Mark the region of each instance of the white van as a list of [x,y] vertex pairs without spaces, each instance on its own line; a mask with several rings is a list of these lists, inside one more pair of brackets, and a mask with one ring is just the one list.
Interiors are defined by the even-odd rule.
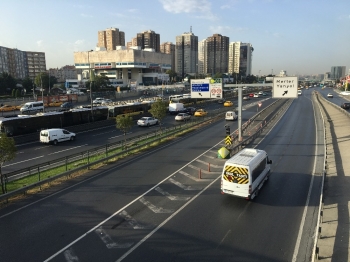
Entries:
[[232,120],[232,121],[236,120],[238,116],[237,115],[234,111],[227,111],[225,115],[225,120]]
[[41,130],[40,135],[40,142],[43,143],[48,143],[56,145],[59,142],[70,140],[70,141],[74,141],[76,137],[76,134],[68,131],[64,129],[60,129],[56,128],[55,129],[51,129]]
[[273,160],[269,160],[266,152],[262,150],[249,148],[246,148],[241,151],[226,161],[222,172],[221,181],[221,193],[232,195],[248,199],[252,199],[257,196],[259,191],[263,185],[268,179],[270,174],[270,166]]
[[24,114],[26,113],[30,113],[43,112],[44,110],[44,106],[43,102],[39,101],[37,102],[28,102],[23,105],[20,109],[20,112]]

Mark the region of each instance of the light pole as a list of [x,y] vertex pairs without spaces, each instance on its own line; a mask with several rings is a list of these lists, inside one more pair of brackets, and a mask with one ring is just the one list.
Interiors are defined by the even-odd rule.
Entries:
[[90,67],[89,53],[93,51],[94,50],[90,50],[89,52],[88,50],[88,61],[89,69],[90,85],[90,100],[91,112],[92,122],[94,121],[93,114],[93,107],[92,92],[92,86],[93,82],[92,84],[93,80],[92,71]]
[[41,87],[42,97],[42,101],[44,106],[43,107],[43,113],[45,109],[44,100],[43,92],[42,79],[42,75],[41,74],[43,73],[40,73],[40,77]]

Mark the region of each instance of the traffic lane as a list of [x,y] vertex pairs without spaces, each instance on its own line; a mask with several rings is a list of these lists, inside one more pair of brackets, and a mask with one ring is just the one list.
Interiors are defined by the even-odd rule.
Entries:
[[[15,159],[6,163],[3,167],[4,173],[13,172],[20,169],[43,163],[74,154],[78,154],[110,143],[115,143],[136,136],[140,136],[150,132],[155,132],[160,129],[158,125],[149,127],[138,127],[136,124],[125,137],[123,133],[114,126],[106,127],[100,129],[90,130],[85,132],[77,133],[77,137],[75,141],[68,141],[60,143],[57,146],[40,144],[38,136],[38,142],[19,146],[18,148],[18,152]],[[255,114],[255,108],[261,110],[275,101],[272,98],[262,102],[262,109],[255,107],[257,102],[262,100],[264,98],[253,101],[250,101],[244,105],[248,113],[242,115],[242,121],[246,121]],[[175,121],[175,115],[167,115],[162,122],[163,127],[171,127],[182,124],[184,123]],[[213,103],[202,106],[206,109],[210,112],[223,107],[223,104]]]
[[[99,176],[83,182],[45,199],[39,195],[34,198],[42,200],[29,207],[20,209],[15,213],[2,217],[7,212],[14,211],[12,206],[0,210],[0,229],[3,233],[0,237],[1,248],[0,253],[3,261],[23,261],[30,255],[34,261],[42,261],[63,247],[77,238],[121,208],[126,205],[158,183],[189,161],[196,157],[213,144],[218,142],[221,138],[211,135],[218,129],[216,124],[203,129],[184,139],[180,138],[172,142],[173,146],[161,147],[156,152],[147,153],[139,157],[131,159],[129,165],[120,167],[113,170],[109,170]],[[20,255],[14,248],[14,243],[22,248]],[[27,242],[31,241],[34,245],[27,246]],[[16,203],[16,208],[20,207],[21,203]],[[98,242],[96,248],[100,246]]]
[[[339,93],[335,91],[330,91],[326,89],[319,89],[321,90],[317,90],[323,97],[332,103],[333,103],[338,106],[341,106],[342,103],[349,102],[349,100],[350,96],[346,96],[342,95]],[[328,93],[332,93],[333,94],[333,98],[328,98],[327,95]]]
[[[296,100],[283,118],[257,148],[266,150],[273,161],[270,179],[262,189],[257,198],[251,201],[220,194],[220,182],[218,181],[177,215],[126,257],[125,261],[137,261],[145,257],[151,257],[158,261],[170,260],[183,261],[211,260],[220,261],[292,261],[301,222],[310,184],[315,154],[315,129],[310,101],[301,101]],[[306,230],[313,228],[308,224],[303,226]],[[319,202],[315,201],[309,204],[317,206]],[[306,223],[312,223],[309,219]],[[309,246],[310,252],[313,247]]]

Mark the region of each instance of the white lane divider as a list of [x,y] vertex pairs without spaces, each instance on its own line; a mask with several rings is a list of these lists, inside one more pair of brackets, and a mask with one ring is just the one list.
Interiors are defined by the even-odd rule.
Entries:
[[168,198],[169,199],[173,201],[179,200],[180,201],[186,201],[190,199],[190,197],[186,197],[174,196],[163,190],[160,187],[156,187],[155,190],[157,191]]
[[117,248],[128,248],[132,246],[133,244],[133,242],[129,243],[131,242],[127,243],[119,244],[113,241],[111,237],[102,229],[102,226],[101,226],[95,230],[95,232],[106,245],[108,249]]
[[155,213],[172,213],[175,211],[171,209],[165,209],[161,207],[158,207],[154,205],[148,201],[143,197],[142,197],[138,200],[145,205],[152,211]]
[[67,151],[78,148],[83,147],[88,145],[89,144],[84,144],[84,145],[73,147],[63,150],[59,151],[57,151],[53,153],[47,154],[50,155],[51,155]]
[[6,165],[2,166],[5,167],[6,167],[14,165],[21,163],[22,163],[36,159],[44,157],[45,156],[40,156],[33,158],[22,161],[16,162],[17,163],[13,163]]
[[72,248],[70,248],[64,251],[64,256],[67,262],[78,262],[79,260],[77,256],[75,254]]
[[185,190],[201,190],[201,188],[191,187],[193,186],[187,186],[171,178],[168,180],[177,186]]
[[137,222],[137,220],[132,217],[124,210],[118,214],[134,228],[132,229],[147,229],[155,227],[153,226],[144,226]]

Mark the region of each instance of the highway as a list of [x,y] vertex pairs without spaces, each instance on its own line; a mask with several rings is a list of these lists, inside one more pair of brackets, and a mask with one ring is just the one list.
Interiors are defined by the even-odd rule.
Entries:
[[[251,201],[220,194],[220,174],[224,160],[216,158],[217,151],[223,144],[225,120],[218,121],[185,137],[176,139],[170,144],[138,156],[95,171],[89,176],[72,181],[0,209],[0,257],[5,261],[211,261],[310,261],[320,190],[323,150],[323,128],[320,124],[318,111],[311,101],[311,90],[304,90],[303,95],[294,100],[290,107],[271,131],[262,136],[256,147],[267,151],[273,162],[270,180],[262,189],[257,198]],[[255,106],[242,112],[245,120],[257,112]],[[232,122],[231,131],[237,127],[237,122]],[[199,169],[204,170],[199,180]],[[211,162],[211,171],[207,170]]]
[[[118,142],[124,139],[123,133],[115,127],[115,125],[94,130],[87,130],[84,132],[77,134],[77,139],[73,142],[70,141],[61,143],[55,146],[51,145],[40,144],[39,137],[37,142],[17,146],[17,155],[15,159],[6,163],[3,167],[3,172],[6,173],[15,171],[19,169],[54,160],[55,159],[68,156],[72,154],[83,152],[105,144]],[[126,138],[133,137],[160,129],[159,126],[143,127],[138,127],[135,121],[135,125],[126,136]],[[245,115],[247,121],[252,116],[257,108],[256,103],[272,96],[267,97],[262,97],[249,100],[243,102],[243,105],[254,105],[250,114]],[[175,115],[167,115],[165,119],[162,120],[163,127],[170,127],[182,124],[184,123],[175,121]],[[204,107],[210,112],[211,112],[219,108],[223,108],[223,104],[214,103]],[[272,103],[271,98],[261,107],[261,109]],[[237,106],[237,98],[234,99],[235,106]],[[197,108],[201,108],[201,106],[197,104]],[[227,107],[227,111],[232,108]]]

